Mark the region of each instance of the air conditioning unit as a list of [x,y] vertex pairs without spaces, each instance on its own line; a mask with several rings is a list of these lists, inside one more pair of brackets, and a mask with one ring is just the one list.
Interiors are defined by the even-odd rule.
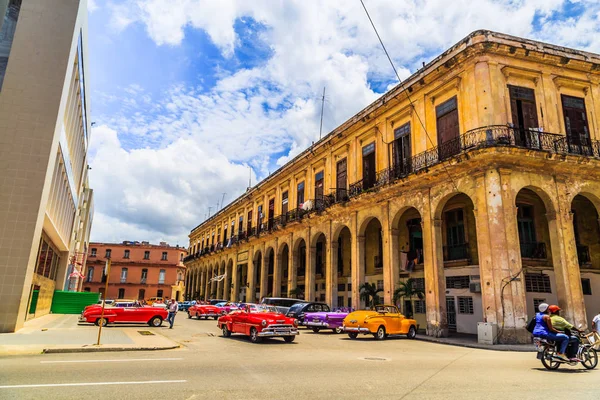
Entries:
[[481,293],[481,283],[479,282],[473,282],[469,284],[469,291],[472,293]]

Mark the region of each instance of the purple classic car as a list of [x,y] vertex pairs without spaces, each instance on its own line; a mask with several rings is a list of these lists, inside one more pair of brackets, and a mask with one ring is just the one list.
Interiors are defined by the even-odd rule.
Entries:
[[323,329],[332,329],[336,333],[342,333],[343,331],[342,325],[344,319],[352,310],[348,308],[338,308],[331,312],[310,312],[305,314],[304,319],[304,325],[312,329],[316,333]]

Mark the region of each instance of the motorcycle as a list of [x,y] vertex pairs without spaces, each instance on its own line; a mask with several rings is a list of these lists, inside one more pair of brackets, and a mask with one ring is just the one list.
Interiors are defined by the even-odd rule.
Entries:
[[595,369],[598,363],[598,355],[592,344],[584,343],[582,332],[572,331],[572,335],[577,337],[579,341],[576,356],[575,355],[576,360],[565,361],[556,357],[557,353],[555,343],[552,341],[544,339],[538,337],[534,337],[534,343],[538,351],[537,356],[547,370],[557,370],[563,363],[571,366],[575,366],[580,362],[584,368],[590,370]]

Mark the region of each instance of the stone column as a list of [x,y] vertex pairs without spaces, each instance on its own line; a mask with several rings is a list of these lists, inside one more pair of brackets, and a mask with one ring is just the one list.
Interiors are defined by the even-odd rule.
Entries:
[[293,249],[293,241],[289,248],[288,255],[288,292],[287,296],[290,298],[296,298],[296,295],[292,295],[292,291],[296,290],[297,286],[297,275],[298,251]]
[[248,285],[246,289],[246,302],[255,303],[255,273],[256,267],[254,261],[254,246],[249,250],[248,259]]
[[283,261],[280,252],[279,246],[277,246],[274,255],[274,264],[273,287],[273,297],[281,297],[281,289],[283,270]]
[[443,257],[443,247],[441,227],[441,219],[436,218],[431,207],[429,192],[424,192],[423,197],[427,200],[423,202],[423,243],[424,247],[423,251],[427,317],[427,335],[435,337],[446,337],[448,334],[445,295],[445,281]]
[[[305,274],[305,300],[310,301],[314,301],[315,294],[315,285],[316,263],[316,246],[311,246],[307,248],[307,266]],[[307,242],[307,246],[309,246],[309,242]]]
[[393,293],[396,279],[393,275],[393,270],[391,252],[390,228],[391,228],[389,213],[389,205],[387,202],[384,208],[383,217],[381,222],[382,226],[382,242],[383,272],[384,289],[383,294],[384,304],[392,304]]
[[352,266],[352,305],[355,310],[362,309],[365,307],[364,301],[360,299],[360,286],[365,280],[365,236],[352,235],[352,243],[353,251],[355,255]]
[[399,229],[394,229],[390,227],[389,232],[390,264],[390,292],[391,294],[390,303],[393,302],[393,297],[397,282],[399,279],[400,270],[399,243]]
[[337,273],[338,257],[338,244],[337,240],[331,240],[330,246],[327,246],[326,271],[326,303],[333,308],[338,307],[338,277]]
[[231,290],[231,294],[230,298],[231,300],[236,302],[240,300],[243,300],[238,298],[239,294],[239,283],[237,258],[237,253],[232,267],[232,280],[233,286]]
[[264,242],[261,246],[261,279],[259,283],[259,300],[262,300],[262,298],[267,296],[268,292],[268,273],[269,261],[266,255],[265,250],[265,246]]
[[[218,280],[220,281],[216,281],[217,291],[217,298],[220,299],[224,299],[224,280]],[[223,263],[219,262],[217,271],[216,275],[218,276],[222,275],[223,271],[222,270],[222,264]]]
[[[504,203],[505,198],[511,205],[511,193],[502,193],[502,184],[500,175],[497,170],[490,169],[484,172],[477,172],[473,175],[476,181],[475,214],[483,313],[482,317],[484,321],[498,324],[499,334],[498,340],[503,343],[511,343],[518,342],[520,336],[523,342],[529,342],[531,336],[522,331],[526,324],[525,294],[519,286],[520,269],[515,260],[509,258],[506,217],[510,218],[511,209],[505,210]],[[503,177],[509,187],[510,176],[507,174]],[[509,287],[514,284],[515,288]]]
[[226,300],[230,300],[231,298],[231,274],[228,269],[229,269],[229,263],[227,262],[225,269],[225,273],[226,275],[223,281],[223,299]]
[[[560,305],[564,309],[563,316],[577,326],[581,325],[587,329],[587,321],[585,305],[581,283],[581,277],[577,253],[570,199],[571,191],[570,185],[562,178],[556,178],[558,206],[558,211],[552,223],[556,228],[556,235],[551,232],[553,260]],[[562,291],[564,298],[559,297]]]

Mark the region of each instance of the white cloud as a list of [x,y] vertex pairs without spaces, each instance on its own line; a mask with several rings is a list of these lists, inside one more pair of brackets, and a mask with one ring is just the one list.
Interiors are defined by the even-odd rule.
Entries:
[[96,2],[96,0],[88,0],[87,3],[88,12],[92,13],[93,12],[97,10],[99,8]]
[[[190,228],[202,221],[209,206],[215,207],[223,191],[229,200],[245,188],[248,177],[247,165],[251,165],[259,176],[263,177],[318,139],[320,105],[319,100],[323,87],[327,87],[324,133],[328,132],[378,97],[370,85],[375,80],[389,88],[395,85],[393,73],[359,1],[333,0],[329,1],[303,0],[276,2],[269,0],[238,1],[160,0],[138,0],[127,3],[109,3],[112,17],[110,26],[123,34],[130,24],[142,24],[150,38],[158,45],[179,46],[185,38],[186,29],[202,29],[226,58],[233,59],[242,44],[233,26],[241,19],[252,18],[266,28],[259,37],[272,52],[270,58],[255,68],[230,72],[217,70],[218,83],[209,92],[197,90],[201,81],[173,87],[158,100],[136,85],[126,86],[120,99],[124,113],[104,119],[108,125],[94,128],[93,184],[96,189],[99,214],[93,232],[93,237],[139,240],[156,237],[183,242]],[[563,9],[567,0],[456,0],[450,3],[446,0],[365,0],[366,4],[402,78],[474,30],[483,28],[598,51],[600,47],[599,22],[600,4],[593,0],[581,0],[585,14],[556,23],[551,17]],[[136,144],[143,140],[143,149],[123,150],[124,142]],[[540,17],[541,30],[535,30],[533,25],[535,16]],[[273,153],[280,154],[277,160],[270,159]],[[103,101],[114,101],[105,94]]]

